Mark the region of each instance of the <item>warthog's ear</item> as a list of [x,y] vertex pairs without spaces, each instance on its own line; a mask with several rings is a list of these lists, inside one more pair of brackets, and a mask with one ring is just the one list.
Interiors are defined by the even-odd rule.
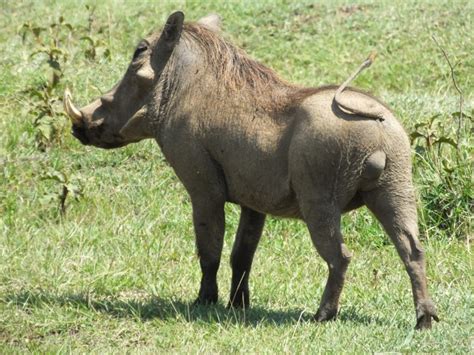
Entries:
[[217,14],[210,14],[198,20],[197,23],[205,26],[211,30],[215,32],[220,32],[222,27],[222,22],[221,17]]
[[151,65],[153,69],[155,74],[155,78],[159,77],[164,69],[171,55],[181,36],[182,28],[183,30],[184,15],[182,12],[178,11],[170,15],[165,25],[161,34],[154,52],[157,53],[157,60],[152,61]]
[[152,136],[152,128],[149,121],[147,117],[147,108],[143,107],[131,118],[128,121],[122,128],[119,133],[122,137],[128,141],[154,137]]
[[177,11],[170,15],[165,25],[162,33],[162,37],[166,42],[174,44],[179,40],[182,31],[184,19],[184,15],[182,11]]

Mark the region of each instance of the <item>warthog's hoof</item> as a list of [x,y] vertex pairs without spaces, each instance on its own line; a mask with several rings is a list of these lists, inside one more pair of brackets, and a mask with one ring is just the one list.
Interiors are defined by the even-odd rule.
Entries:
[[435,315],[424,315],[419,318],[418,317],[417,323],[415,329],[419,330],[430,329],[431,329],[432,325],[432,319],[433,319],[437,322],[439,322],[439,318]]
[[431,329],[432,325],[432,319],[439,323],[439,318],[437,315],[436,309],[432,301],[430,300],[420,304],[417,308],[417,323],[415,329],[419,330],[426,329]]
[[216,304],[217,302],[217,298],[213,299],[202,299],[199,297],[193,302],[193,306],[208,305]]
[[231,293],[231,297],[227,305],[227,308],[244,308],[246,309],[250,307],[249,294],[248,290],[241,290],[243,291],[238,291],[234,293]]
[[227,309],[236,308],[244,309],[248,309],[250,307],[250,303],[248,300],[246,301],[239,300],[241,301],[233,300],[229,300],[228,304],[227,305]]
[[193,302],[193,306],[203,305],[207,305],[216,304],[218,300],[218,296],[216,295],[199,295],[197,299]]
[[203,282],[201,285],[198,295],[197,299],[195,300],[193,304],[194,306],[199,305],[208,305],[217,303],[218,299],[218,289],[216,284],[212,283],[207,283]]
[[337,309],[322,309],[320,308],[317,312],[313,318],[314,321],[319,322],[323,322],[333,320],[336,318],[338,311]]

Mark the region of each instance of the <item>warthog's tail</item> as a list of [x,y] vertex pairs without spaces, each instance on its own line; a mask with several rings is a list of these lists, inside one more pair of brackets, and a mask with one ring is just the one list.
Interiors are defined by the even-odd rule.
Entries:
[[351,113],[382,120],[384,120],[384,115],[386,112],[386,108],[376,100],[368,95],[353,90],[349,90],[343,93],[349,84],[351,82],[365,69],[369,67],[374,61],[376,56],[376,52],[372,52],[369,56],[358,68],[337,90],[334,97],[334,100],[340,108]]

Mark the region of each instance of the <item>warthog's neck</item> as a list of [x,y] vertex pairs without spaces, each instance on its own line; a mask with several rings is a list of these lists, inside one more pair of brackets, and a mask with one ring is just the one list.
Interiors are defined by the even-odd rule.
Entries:
[[247,56],[245,52],[229,43],[219,35],[200,25],[187,24],[184,29],[180,43],[175,49],[164,74],[162,102],[160,111],[161,119],[165,116],[179,116],[208,118],[213,120],[228,119],[232,118],[237,121],[241,116],[252,116],[256,112],[262,117],[264,112],[269,119],[291,106],[295,98],[295,93],[301,89],[280,79],[274,71]]

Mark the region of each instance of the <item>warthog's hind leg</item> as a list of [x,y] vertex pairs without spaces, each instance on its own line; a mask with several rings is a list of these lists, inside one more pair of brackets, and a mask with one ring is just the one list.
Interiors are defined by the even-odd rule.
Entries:
[[249,275],[255,251],[258,245],[263,229],[265,221],[265,215],[245,207],[242,208],[239,225],[231,255],[232,277],[231,292],[228,307],[249,307],[249,289],[248,285]]
[[306,222],[310,232],[312,240],[318,252],[328,265],[329,273],[328,278],[318,311],[314,317],[315,321],[325,321],[333,319],[337,316],[339,305],[339,299],[343,288],[346,271],[350,261],[351,255],[343,242],[342,235],[340,231],[340,220],[341,216],[339,212],[329,204],[321,204],[315,203],[312,208],[304,213]]
[[374,214],[381,223],[393,242],[402,260],[409,275],[411,281],[416,313],[416,329],[431,329],[432,319],[438,321],[436,309],[428,293],[425,266],[425,261],[424,252],[418,239],[417,214],[413,189],[410,184],[404,184],[397,184],[388,188],[380,187],[375,190],[364,193],[364,199],[368,207]]

